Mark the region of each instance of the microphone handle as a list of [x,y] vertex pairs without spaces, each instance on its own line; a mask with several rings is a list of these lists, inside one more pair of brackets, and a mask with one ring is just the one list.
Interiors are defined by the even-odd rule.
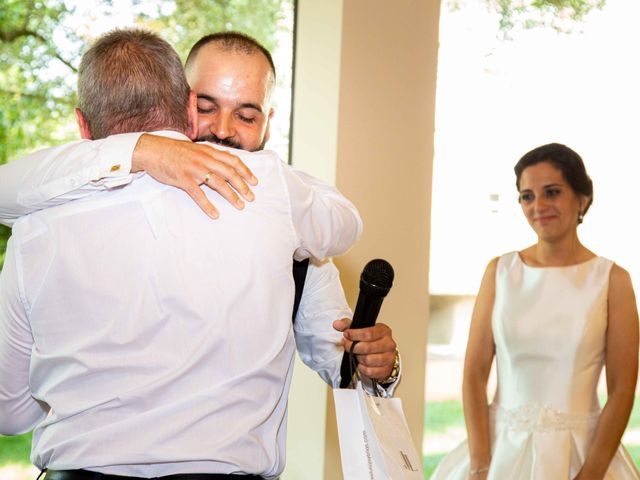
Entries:
[[373,326],[377,319],[384,297],[378,296],[374,296],[361,293],[358,298],[352,321],[349,328],[354,329],[369,327]]
[[[349,328],[357,329],[361,328],[370,327],[374,325],[380,310],[384,297],[373,296],[365,294],[361,292],[358,298],[352,321]],[[340,369],[341,378],[340,383],[340,388],[347,388],[351,381],[352,375],[349,351],[344,351]],[[354,354],[354,363],[356,368],[358,363],[356,356]]]

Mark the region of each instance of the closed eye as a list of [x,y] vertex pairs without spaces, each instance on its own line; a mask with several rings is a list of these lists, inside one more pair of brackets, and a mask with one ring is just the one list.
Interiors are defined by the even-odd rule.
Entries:
[[198,113],[203,114],[210,114],[216,111],[218,106],[216,102],[213,98],[202,94],[197,96],[197,109]]
[[245,123],[252,124],[256,122],[256,119],[253,117],[248,117],[244,115],[240,114],[238,114],[238,116],[239,120]]

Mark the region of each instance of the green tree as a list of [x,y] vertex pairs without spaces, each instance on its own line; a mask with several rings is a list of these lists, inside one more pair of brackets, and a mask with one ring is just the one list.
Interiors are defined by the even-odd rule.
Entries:
[[[61,24],[70,13],[63,0],[37,1],[0,0],[0,93],[0,99],[3,107],[0,111],[0,163],[4,163],[17,156],[38,146],[72,138],[73,132],[63,128],[71,122],[75,102],[74,83],[81,41],[72,31],[61,31]],[[66,44],[71,54],[65,54],[59,49],[59,44]]]
[[[70,123],[75,102],[73,85],[67,80],[76,73],[77,54],[67,57],[58,49],[54,34],[69,13],[63,1],[32,1],[0,0],[0,101],[2,105],[0,112],[0,165],[41,145],[55,143],[71,138],[71,132],[62,127]],[[0,225],[0,267],[3,262],[6,243],[11,230]],[[64,32],[68,44],[73,45],[79,41],[72,32]]]
[[521,25],[525,28],[531,28],[540,26],[553,28],[563,32],[570,32],[575,23],[583,20],[586,15],[594,9],[599,9],[603,7],[606,0],[530,0],[526,1],[516,0],[486,0],[496,8],[500,14],[500,31],[506,32],[512,29],[517,25]]
[[[600,9],[604,7],[606,0],[484,0],[488,7],[499,13],[499,35],[506,39],[516,27],[521,27],[526,29],[538,27],[552,28],[561,32],[570,33],[575,25],[582,21],[586,15],[595,9]],[[460,8],[470,0],[447,0],[448,7],[454,11]]]
[[290,23],[286,21],[288,16],[293,16],[293,0],[176,0],[169,2],[164,2],[158,5],[155,13],[140,16],[140,21],[150,28],[159,32],[173,45],[184,60],[192,45],[203,36],[215,32],[229,30],[239,30],[254,37],[273,52],[277,45],[278,33],[292,33]]

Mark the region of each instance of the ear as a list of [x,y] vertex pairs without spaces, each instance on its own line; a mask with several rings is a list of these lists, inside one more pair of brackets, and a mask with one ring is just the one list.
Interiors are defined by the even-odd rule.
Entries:
[[267,122],[264,137],[263,144],[267,142],[269,140],[270,136],[270,122],[272,118],[274,115],[274,109],[270,107],[267,117]]
[[198,120],[197,101],[197,97],[194,91],[190,91],[189,95],[188,106],[188,123],[189,121],[187,136],[192,140],[196,140],[198,136]]
[[581,194],[579,203],[580,213],[582,215],[584,215],[586,209],[590,199],[589,197],[582,195]]
[[92,140],[93,137],[90,131],[89,124],[84,115],[79,108],[75,108],[76,117],[80,132],[81,138],[84,139]]

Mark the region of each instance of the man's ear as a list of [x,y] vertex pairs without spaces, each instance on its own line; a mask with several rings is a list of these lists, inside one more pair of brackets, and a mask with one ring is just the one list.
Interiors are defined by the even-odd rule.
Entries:
[[190,139],[195,141],[198,137],[198,121],[197,100],[197,96],[194,91],[190,91],[189,95],[188,106],[188,130],[187,135]]
[[84,115],[79,108],[75,108],[76,117],[80,132],[81,138],[84,139],[92,140],[93,138],[89,128],[89,124]]
[[270,107],[269,112],[267,118],[267,125],[265,131],[263,142],[263,144],[267,142],[269,140],[270,136],[270,122],[272,118],[274,115],[274,109]]

